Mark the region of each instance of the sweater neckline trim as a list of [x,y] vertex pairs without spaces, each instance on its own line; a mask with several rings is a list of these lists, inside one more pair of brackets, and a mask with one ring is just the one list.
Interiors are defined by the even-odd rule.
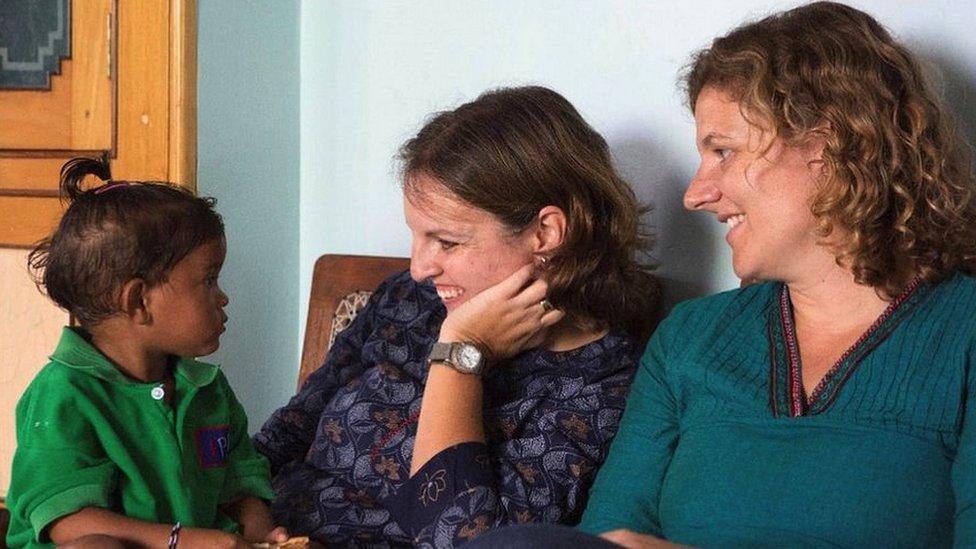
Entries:
[[772,293],[776,301],[768,308],[767,327],[770,361],[770,406],[773,417],[800,417],[820,414],[830,408],[842,388],[866,356],[891,334],[900,323],[928,293],[931,287],[916,278],[910,282],[899,296],[893,300],[875,321],[838,359],[823,377],[811,393],[807,395],[803,387],[799,344],[796,335],[793,311],[787,284],[779,283],[779,288]]

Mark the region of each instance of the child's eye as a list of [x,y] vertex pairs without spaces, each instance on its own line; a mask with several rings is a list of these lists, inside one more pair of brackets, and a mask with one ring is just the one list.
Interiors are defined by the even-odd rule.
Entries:
[[205,279],[205,284],[210,287],[214,286],[217,284],[218,280],[218,276],[217,275],[213,275],[208,277]]
[[453,249],[459,243],[443,239],[438,239],[438,242],[443,251],[447,251]]

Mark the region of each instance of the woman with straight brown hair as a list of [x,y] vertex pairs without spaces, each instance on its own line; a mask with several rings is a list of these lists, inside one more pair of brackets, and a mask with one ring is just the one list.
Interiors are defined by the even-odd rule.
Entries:
[[638,260],[647,247],[638,222],[641,210],[630,187],[615,172],[606,143],[562,96],[544,87],[524,87],[493,90],[458,108],[435,115],[402,149],[404,213],[412,235],[411,268],[383,283],[352,325],[337,338],[323,367],[311,375],[293,400],[274,414],[255,437],[256,445],[271,461],[278,496],[272,511],[293,534],[306,534],[323,543],[408,544],[439,547],[460,544],[498,525],[529,522],[573,524],[579,520],[590,484],[615,434],[642,343],[651,328],[657,293],[656,281]]

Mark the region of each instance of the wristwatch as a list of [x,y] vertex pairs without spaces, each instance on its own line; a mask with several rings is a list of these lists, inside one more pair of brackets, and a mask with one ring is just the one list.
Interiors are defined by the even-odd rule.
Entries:
[[479,375],[483,370],[486,362],[483,354],[474,344],[463,342],[435,342],[428,357],[428,363],[440,362],[452,368],[461,373]]

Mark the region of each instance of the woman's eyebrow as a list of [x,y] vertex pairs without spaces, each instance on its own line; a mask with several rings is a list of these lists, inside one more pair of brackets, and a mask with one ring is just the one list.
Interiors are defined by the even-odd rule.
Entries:
[[716,141],[732,139],[732,137],[730,136],[714,132],[711,132],[702,139],[701,142],[702,146],[707,148],[713,145]]
[[463,238],[465,235],[461,233],[443,229],[436,229],[424,232],[425,236],[433,238],[444,237],[450,237]]

